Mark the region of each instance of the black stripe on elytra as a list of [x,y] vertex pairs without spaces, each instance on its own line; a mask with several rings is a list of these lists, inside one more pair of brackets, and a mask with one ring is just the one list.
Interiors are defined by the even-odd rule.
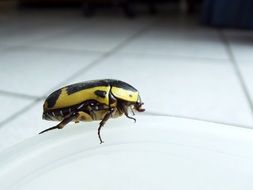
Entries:
[[109,80],[92,80],[94,81],[90,81],[78,83],[67,86],[55,91],[47,97],[46,101],[48,105],[48,108],[53,108],[56,102],[60,95],[63,88],[66,88],[67,94],[69,95],[79,91],[82,90],[98,86],[109,86],[108,81]]
[[102,98],[105,98],[107,93],[106,91],[100,90],[96,90],[94,93],[98,96]]
[[68,95],[72,94],[81,90],[82,90],[94,87],[101,86],[113,86],[125,89],[125,90],[129,90],[135,92],[138,90],[134,88],[134,87],[125,82],[119,80],[109,79],[104,79],[100,80],[95,80],[84,82],[73,84],[66,87],[66,88]]
[[135,92],[138,90],[136,89],[132,86],[125,82],[118,80],[109,80],[109,84],[112,86],[125,89],[126,90],[132,91]]
[[90,81],[78,83],[70,85],[66,87],[67,93],[69,95],[79,91],[82,90],[88,89],[93,87],[102,86],[109,86],[108,81],[106,80],[93,80],[95,81]]
[[61,89],[58,90],[49,95],[47,99],[46,100],[48,107],[49,108],[55,107],[54,106],[61,93]]

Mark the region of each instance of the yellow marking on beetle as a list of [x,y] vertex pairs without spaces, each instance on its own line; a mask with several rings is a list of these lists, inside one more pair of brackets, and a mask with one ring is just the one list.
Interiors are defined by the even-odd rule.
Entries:
[[92,121],[93,120],[91,116],[88,114],[84,112],[80,112],[82,111],[78,112],[79,115],[78,116],[75,121],[75,122],[84,121]]
[[95,117],[96,118],[92,118],[92,116],[84,112],[78,112],[79,114],[78,119],[77,117],[76,121],[83,121],[87,122],[85,121],[89,122],[87,121],[101,120],[103,119],[108,111],[106,110],[100,110],[98,111],[94,111]]
[[[67,92],[67,88],[66,87],[61,90],[61,93],[56,102],[54,106],[51,108],[49,109],[55,109],[67,107],[79,104],[87,100],[95,100],[99,102],[104,104],[109,105],[109,96],[110,86],[96,86],[98,87],[94,87],[78,91],[69,95]],[[106,91],[106,96],[105,98],[101,98],[101,97],[95,95],[95,91],[98,90]]]
[[139,92],[138,94],[137,90],[136,92],[127,90],[121,88],[115,87],[113,86],[111,90],[112,94],[116,97],[120,99],[125,100],[131,102],[136,102],[138,99]]

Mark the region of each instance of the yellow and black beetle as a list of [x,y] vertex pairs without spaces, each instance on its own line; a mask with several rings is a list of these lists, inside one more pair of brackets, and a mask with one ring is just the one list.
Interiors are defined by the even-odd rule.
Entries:
[[57,129],[61,129],[67,124],[72,121],[76,122],[83,121],[88,121],[101,120],[98,130],[98,136],[101,144],[103,143],[102,139],[100,135],[100,131],[102,127],[110,117],[115,118],[125,114],[127,117],[136,121],[135,118],[128,116],[128,110],[131,109],[134,115],[133,108],[139,112],[146,111],[142,107],[143,103],[141,100],[139,93],[135,88],[128,84],[124,82],[119,80],[107,79],[102,80],[95,80],[73,84],[62,88],[54,92],[47,97],[43,106],[43,119],[61,121],[58,125],[52,127],[40,132],[40,134],[50,130]]

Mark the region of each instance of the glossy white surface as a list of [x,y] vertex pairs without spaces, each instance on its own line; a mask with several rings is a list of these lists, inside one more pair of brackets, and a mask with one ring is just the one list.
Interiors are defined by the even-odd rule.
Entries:
[[[28,138],[35,136],[41,131],[45,129],[53,126],[57,124],[57,122],[42,120],[42,112],[43,102],[41,101],[36,104],[34,104],[30,109],[23,111],[26,113],[22,114],[19,114],[16,119],[11,119],[8,121],[8,125],[5,125],[5,127],[1,127],[0,130],[0,152],[4,150],[4,149],[19,143],[23,141]],[[5,115],[8,115],[7,111]],[[85,126],[86,124],[87,123],[82,124]],[[79,126],[79,124],[76,125]]]
[[15,49],[12,49],[0,52],[1,61],[0,68],[1,72],[0,79],[2,81],[0,85],[0,90],[9,91],[11,92],[32,95],[39,97],[43,96],[51,92],[59,83],[83,69],[99,56],[101,55],[97,53],[82,53],[82,54],[73,52],[68,54],[66,52],[41,49],[27,48],[19,48]]
[[7,150],[0,155],[0,190],[7,190],[54,189],[116,189],[170,189],[181,190],[185,189],[194,190],[222,190],[226,189],[235,190],[251,190],[253,187],[252,183],[253,165],[252,161],[253,157],[253,130],[191,120],[165,117],[145,116],[138,116],[136,124],[129,120],[113,120],[108,122],[108,126],[101,131],[105,143],[100,146],[96,133],[97,126],[92,122],[90,127],[84,126],[39,135]]

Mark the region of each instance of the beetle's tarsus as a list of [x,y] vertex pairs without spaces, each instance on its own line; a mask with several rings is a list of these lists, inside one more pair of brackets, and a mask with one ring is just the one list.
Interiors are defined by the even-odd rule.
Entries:
[[57,125],[53,127],[52,127],[40,132],[39,134],[41,134],[48,131],[56,129],[61,129],[70,122],[74,119],[78,117],[78,113],[76,114],[77,113],[73,113],[73,114],[63,120]]
[[101,129],[103,125],[100,125],[98,129],[98,135],[100,142],[100,144],[104,143],[101,137],[100,132]]
[[41,134],[48,131],[56,129],[62,129],[57,126],[59,125],[52,127],[47,129],[40,132],[39,134]]
[[131,117],[127,114],[125,114],[127,118],[134,120],[135,124],[136,123],[136,119],[132,117]]
[[104,143],[101,137],[100,133],[101,129],[109,118],[110,118],[112,114],[115,110],[116,109],[111,108],[110,109],[106,114],[100,123],[98,130],[98,135],[100,142],[100,144]]

